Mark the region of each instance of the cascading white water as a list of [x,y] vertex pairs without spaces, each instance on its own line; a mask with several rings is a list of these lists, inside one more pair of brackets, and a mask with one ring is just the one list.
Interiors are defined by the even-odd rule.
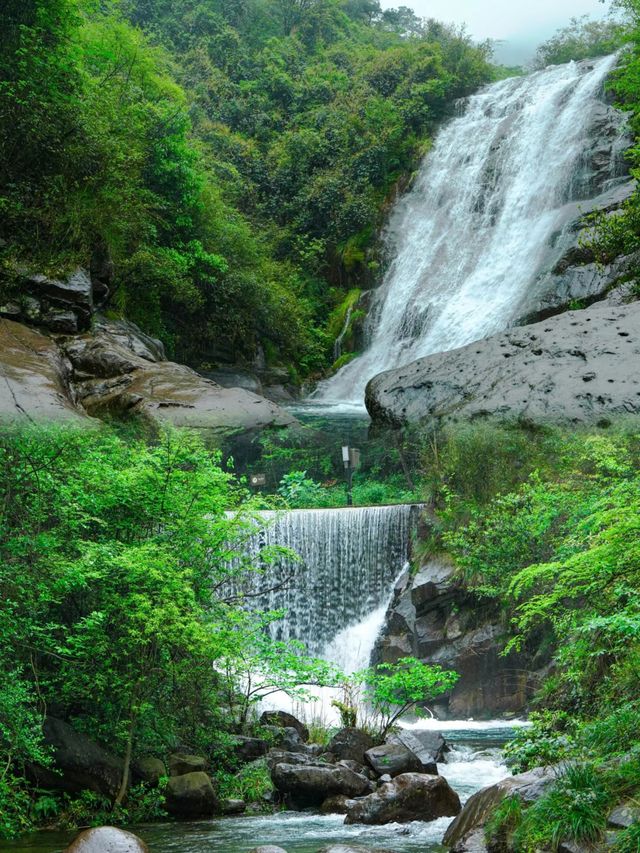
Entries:
[[394,258],[378,294],[370,316],[371,343],[367,351],[320,386],[314,398],[325,406],[338,403],[362,404],[366,382],[379,373],[433,353],[449,350],[502,330],[517,318],[541,275],[552,269],[567,247],[562,235],[576,217],[578,202],[606,189],[607,174],[613,182],[619,175],[619,158],[613,157],[609,169],[600,170],[599,185],[594,187],[592,169],[586,155],[598,117],[604,81],[616,63],[615,55],[589,63],[573,63],[493,84],[469,99],[464,113],[441,130],[412,190],[395,208],[388,229],[389,248]]
[[[411,533],[416,507],[407,505],[340,509],[321,509],[260,513],[259,523],[265,525],[242,545],[242,550],[253,565],[260,565],[263,549],[278,546],[290,549],[300,557],[299,563],[288,557],[279,557],[261,573],[251,575],[244,591],[254,596],[262,590],[266,592],[250,599],[252,606],[264,610],[284,610],[284,618],[271,626],[275,639],[295,639],[303,641],[310,652],[334,660],[346,669],[354,669],[361,660],[367,665],[368,655],[382,626],[385,609],[391,593],[391,585],[408,559]],[[342,638],[334,654],[329,650],[340,634]],[[351,632],[348,637],[340,632]]]

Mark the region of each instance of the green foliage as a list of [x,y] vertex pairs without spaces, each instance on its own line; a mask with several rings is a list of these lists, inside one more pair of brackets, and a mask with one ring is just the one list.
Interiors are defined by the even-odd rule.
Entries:
[[346,683],[364,684],[364,702],[373,710],[376,733],[382,741],[399,719],[412,710],[420,712],[422,708],[438,696],[452,689],[459,678],[458,674],[452,671],[444,670],[438,665],[427,665],[411,657],[401,658],[396,664],[381,664],[350,676]]
[[[242,730],[257,699],[279,689],[301,700],[309,696],[309,685],[336,681],[332,667],[308,657],[300,644],[271,642],[267,626],[280,614],[249,615],[238,596],[226,595],[230,582],[241,587],[244,573],[257,569],[233,557],[253,524],[247,495],[194,434],[162,432],[149,444],[104,430],[82,431],[60,427],[15,429],[6,427],[0,434],[0,643],[3,671],[11,675],[0,687],[0,813],[4,835],[13,834],[46,817],[50,805],[20,782],[26,763],[48,763],[48,754],[41,746],[41,723],[48,707],[125,758],[122,787],[115,804],[90,794],[59,803],[58,821],[68,826],[109,819],[123,824],[160,817],[161,793],[143,788],[127,790],[126,779],[129,763],[140,755],[163,755],[183,742],[211,756],[224,755],[229,729]],[[232,710],[232,720],[220,710],[225,705]],[[240,510],[231,517],[225,512],[236,505]]]
[[603,56],[612,54],[630,39],[629,26],[614,19],[606,20],[591,20],[587,14],[579,18],[573,17],[569,25],[561,29],[551,38],[538,48],[534,64],[534,68],[541,69],[547,66]]
[[368,284],[376,263],[369,255],[386,197],[400,174],[412,171],[436,122],[447,114],[453,102],[490,78],[487,47],[475,47],[463,33],[414,21],[403,9],[381,12],[375,3],[343,3],[336,0],[250,0],[240,3],[150,0],[97,3],[89,0],[7,0],[0,40],[0,231],[5,267],[28,264],[60,273],[78,261],[88,266],[91,257],[107,259],[114,267],[110,304],[165,340],[173,354],[196,365],[255,358],[260,344],[274,363],[294,364],[302,376],[329,365],[331,341],[324,330],[333,309],[355,285]]
[[539,766],[559,765],[575,752],[577,721],[568,712],[544,710],[530,715],[531,727],[524,728],[517,733],[513,740],[506,745],[504,752],[507,762],[514,773],[522,773]]
[[248,803],[262,803],[264,795],[270,793],[273,789],[270,773],[265,760],[261,759],[244,766],[237,774],[219,773],[217,777],[219,787],[218,792],[220,797],[228,799],[240,799]]
[[525,853],[545,847],[555,851],[564,840],[593,844],[601,838],[606,827],[606,811],[612,797],[607,789],[601,772],[591,765],[569,766],[549,791],[524,812],[522,821],[514,834],[514,846]]
[[621,831],[617,836],[613,848],[616,853],[639,853],[640,849],[640,822],[635,822],[629,827]]
[[321,504],[322,486],[307,476],[307,471],[292,471],[284,476],[280,482],[278,493],[292,508],[303,508],[316,507]]

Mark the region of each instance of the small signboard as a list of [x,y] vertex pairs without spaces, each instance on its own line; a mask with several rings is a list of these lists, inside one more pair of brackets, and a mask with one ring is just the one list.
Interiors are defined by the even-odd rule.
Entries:
[[250,482],[251,486],[256,487],[266,486],[266,474],[254,474],[250,476]]

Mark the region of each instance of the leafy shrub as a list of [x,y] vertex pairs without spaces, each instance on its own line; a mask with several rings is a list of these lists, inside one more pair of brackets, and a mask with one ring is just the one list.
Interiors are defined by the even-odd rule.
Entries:
[[531,726],[518,731],[513,739],[506,746],[504,752],[507,762],[514,773],[521,773],[538,766],[554,765],[560,763],[572,753],[576,743],[575,737],[577,722],[571,715],[563,711],[545,711],[530,715]]
[[261,759],[244,766],[237,774],[221,773],[217,775],[220,797],[227,799],[240,799],[248,803],[262,803],[264,795],[272,791],[273,787],[269,770],[265,761]]
[[640,822],[634,822],[631,826],[623,830],[617,835],[613,847],[614,853],[640,853]]

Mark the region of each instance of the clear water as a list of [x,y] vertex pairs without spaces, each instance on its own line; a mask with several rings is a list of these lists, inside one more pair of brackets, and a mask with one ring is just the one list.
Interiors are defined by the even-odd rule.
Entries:
[[[283,847],[289,853],[314,853],[328,843],[353,843],[371,847],[380,847],[403,853],[438,853],[444,849],[440,842],[451,819],[445,818],[427,823],[393,824],[379,827],[359,826],[345,826],[343,815],[322,816],[310,813],[285,812],[273,815],[242,817],[190,823],[145,825],[134,829],[135,833],[144,839],[153,853],[245,853],[260,844],[271,844]],[[439,769],[464,801],[476,791],[509,775],[501,759],[500,747],[512,734],[513,730],[500,721],[486,724],[416,722],[412,729],[427,727],[441,729],[454,748]],[[73,835],[41,832],[18,842],[0,844],[0,853],[60,853]]]
[[[610,167],[599,174],[596,186],[587,154],[601,110],[602,85],[617,61],[614,55],[589,63],[573,63],[494,83],[469,99],[464,113],[441,130],[413,188],[395,207],[388,229],[388,248],[393,260],[373,306],[369,322],[371,342],[366,352],[320,386],[313,400],[327,412],[354,412],[362,408],[366,382],[377,374],[433,353],[450,350],[503,330],[521,315],[539,280],[562,257],[581,201],[595,197],[621,178],[619,151],[613,143]],[[620,113],[620,138],[625,119]]]

